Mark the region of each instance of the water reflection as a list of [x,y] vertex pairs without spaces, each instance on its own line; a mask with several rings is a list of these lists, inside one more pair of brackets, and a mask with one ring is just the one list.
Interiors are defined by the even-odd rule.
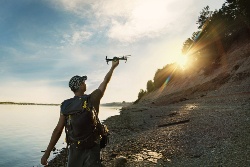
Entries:
[[133,155],[134,160],[137,161],[141,161],[146,160],[154,163],[158,163],[156,162],[164,156],[160,153],[154,152],[150,150],[144,149],[138,154]]
[[186,110],[193,110],[197,108],[198,106],[198,104],[196,103],[192,104],[187,104],[185,107]]

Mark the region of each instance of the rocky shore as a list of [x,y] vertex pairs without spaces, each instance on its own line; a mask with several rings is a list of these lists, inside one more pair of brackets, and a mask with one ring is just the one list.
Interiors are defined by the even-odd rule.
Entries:
[[[115,166],[120,167],[124,166],[129,167],[164,167],[168,166],[179,167],[194,167],[199,166],[210,167],[246,167],[250,166],[250,80],[250,48],[248,43],[243,49],[235,50],[229,56],[227,67],[224,67],[210,79],[206,80],[199,79],[203,83],[197,83],[186,89],[181,89],[181,87],[187,87],[187,85],[179,85],[179,92],[163,92],[159,95],[155,92],[141,100],[138,104],[129,106],[123,108],[120,115],[111,117],[104,122],[109,128],[111,134],[109,145],[101,152],[104,166],[111,167]],[[62,159],[64,151],[51,161],[49,166],[63,166]],[[177,87],[179,83],[174,83]]]
[[[126,166],[130,167],[143,166],[191,166],[220,166],[245,167],[250,166],[250,111],[250,92],[237,93],[226,96],[208,96],[197,99],[185,101],[165,106],[156,106],[152,105],[144,106],[137,105],[128,107],[122,110],[120,116],[115,116],[110,118],[105,121],[109,128],[111,133],[109,146],[102,150],[103,164],[106,166]],[[65,151],[61,151],[63,153],[52,161],[50,166],[63,166]]]
[[114,117],[107,120],[106,122],[112,130],[111,143],[103,152],[106,166],[114,166],[117,157],[125,157],[127,162],[126,166],[200,166],[250,166],[250,139],[250,112],[250,93],[221,98],[215,97],[209,97],[201,99],[187,101],[172,105],[155,107],[156,106],[138,107],[129,108],[123,111],[120,117]]

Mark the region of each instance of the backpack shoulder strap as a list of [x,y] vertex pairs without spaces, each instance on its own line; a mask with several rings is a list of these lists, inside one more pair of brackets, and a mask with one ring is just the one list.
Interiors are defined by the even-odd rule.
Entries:
[[88,110],[88,111],[92,110],[92,106],[90,100],[90,95],[84,95],[79,98],[82,98],[83,104],[82,103],[82,108]]
[[67,116],[68,115],[74,114],[82,111],[85,109],[88,109],[89,107],[88,103],[89,95],[85,95],[78,97],[76,96],[72,98],[68,99],[63,102],[62,101],[61,108],[61,112],[62,114]]

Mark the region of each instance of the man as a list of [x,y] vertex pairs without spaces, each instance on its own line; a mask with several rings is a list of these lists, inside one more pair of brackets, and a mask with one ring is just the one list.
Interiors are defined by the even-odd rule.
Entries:
[[[72,147],[69,148],[68,167],[75,167],[88,166],[92,167],[101,166],[100,157],[100,147],[98,144],[93,147],[89,149],[76,149]],[[90,97],[90,101],[93,106],[96,110],[97,114],[99,111],[99,107],[100,101],[103,95],[110,80],[114,70],[119,64],[119,60],[115,60],[117,61],[112,61],[112,66],[108,73],[106,75],[103,81],[98,88],[91,93]],[[46,150],[44,154],[41,159],[41,163],[42,165],[46,165],[48,164],[47,160],[49,157],[52,150],[56,144],[60,137],[64,128],[65,124],[65,117],[61,112],[59,119],[59,120],[52,134],[50,141]],[[73,76],[69,82],[69,86],[74,93],[76,97],[81,96],[83,96],[86,90],[86,86],[85,81],[87,78],[77,76]]]

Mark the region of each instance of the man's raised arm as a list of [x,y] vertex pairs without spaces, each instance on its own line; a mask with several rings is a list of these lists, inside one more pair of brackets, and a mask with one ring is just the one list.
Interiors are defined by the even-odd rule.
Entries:
[[106,89],[107,85],[109,82],[112,76],[114,70],[119,64],[119,60],[116,61],[112,61],[112,66],[108,73],[106,75],[103,81],[100,85],[98,89],[100,89],[103,95]]

